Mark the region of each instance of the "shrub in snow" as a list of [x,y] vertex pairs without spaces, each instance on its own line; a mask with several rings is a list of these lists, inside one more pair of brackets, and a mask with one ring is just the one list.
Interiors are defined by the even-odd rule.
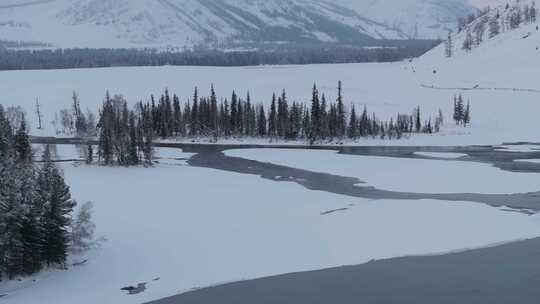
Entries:
[[71,251],[75,254],[80,254],[89,249],[93,247],[96,243],[94,236],[95,229],[96,227],[92,220],[92,215],[93,203],[89,201],[83,205],[81,207],[72,225],[72,242]]

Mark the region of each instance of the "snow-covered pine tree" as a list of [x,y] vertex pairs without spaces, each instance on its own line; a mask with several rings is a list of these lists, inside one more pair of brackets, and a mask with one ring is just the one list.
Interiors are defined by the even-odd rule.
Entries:
[[17,157],[19,161],[28,162],[32,162],[32,152],[31,148],[30,141],[26,128],[26,123],[23,115],[23,117],[19,130],[16,132],[14,140],[15,140],[15,152]]
[[276,98],[276,94],[274,93],[272,97],[272,101],[271,103],[268,121],[268,135],[272,137],[276,136],[277,134],[277,119]]
[[453,42],[452,33],[453,32],[449,31],[447,37],[447,38],[445,41],[445,55],[448,59],[449,58],[453,56]]
[[467,30],[465,38],[463,42],[463,44],[462,49],[466,51],[471,51],[474,44],[474,40],[472,35],[470,31],[468,30]]
[[93,203],[89,201],[82,205],[80,209],[72,223],[71,230],[71,252],[76,254],[80,254],[87,250],[92,248],[95,243],[94,235],[96,227],[92,220],[92,215]]
[[421,116],[421,112],[420,107],[419,105],[416,109],[414,114],[415,118],[415,129],[418,134],[422,129]]
[[311,117],[310,121],[311,121],[310,133],[309,137],[311,142],[313,143],[319,139],[321,131],[321,121],[320,104],[319,93],[316,84],[314,84],[312,91]]
[[342,83],[340,80],[338,83],[338,94],[337,103],[338,125],[337,127],[338,131],[338,137],[341,138],[345,136],[346,130],[346,112],[345,107],[343,102],[342,89]]
[[358,128],[357,117],[354,105],[352,105],[351,108],[350,119],[348,129],[348,137],[352,139],[356,138],[358,135]]
[[489,19],[489,38],[492,38],[500,34],[500,25],[499,14],[497,11],[497,14]]
[[261,105],[258,106],[258,110],[257,127],[257,132],[259,137],[263,137],[266,136],[267,132],[267,123],[266,114],[263,106]]
[[71,214],[76,203],[71,197],[70,189],[66,184],[61,171],[52,161],[50,157],[50,153],[45,152],[43,156],[43,166],[39,173],[39,190],[44,201],[44,210],[42,218],[43,236],[43,245],[42,260],[49,266],[55,265],[65,267],[70,242],[69,229],[71,222]]
[[465,110],[463,116],[463,122],[464,126],[468,126],[466,125],[470,124],[471,119],[470,106],[470,101],[467,101],[467,106],[466,104]]

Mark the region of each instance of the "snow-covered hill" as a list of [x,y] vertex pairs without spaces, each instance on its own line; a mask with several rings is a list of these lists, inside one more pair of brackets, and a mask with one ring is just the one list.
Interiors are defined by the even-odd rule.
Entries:
[[[448,58],[446,52],[447,42],[443,43],[420,58],[416,64],[416,70],[426,84],[437,86],[473,88],[477,86],[481,89],[491,88],[496,89],[540,89],[537,82],[540,54],[540,33],[537,21],[538,10],[536,8],[535,18],[526,18],[526,10],[534,1],[520,1],[519,4],[504,5],[494,8],[468,25],[464,30],[451,36],[451,57]],[[519,24],[511,25],[512,19],[516,14],[520,16]],[[468,38],[470,42],[470,49],[463,46]]]
[[437,38],[444,37],[447,31],[456,29],[457,19],[472,13],[476,10],[468,0],[360,0],[337,0],[336,2],[344,6],[352,8],[359,14],[382,23],[392,28],[396,28],[403,32],[410,38]]
[[7,0],[0,2],[0,40],[34,42],[42,42],[57,47],[171,47],[180,48],[203,44],[215,47],[227,47],[252,43],[317,42],[330,42],[364,44],[373,44],[373,39],[436,38],[449,28],[455,27],[457,17],[470,13],[474,9],[464,0],[409,0],[403,1],[373,0],[369,1],[343,0],[334,1],[322,0],[167,0]]
[[330,42],[353,43],[368,43],[380,38],[396,39],[407,37],[399,31],[362,17],[358,14],[345,8],[326,1],[296,0],[276,0],[272,1],[252,0],[40,0],[10,0],[0,5],[0,40],[25,41],[41,41],[60,47],[179,47],[202,44],[216,46],[229,46],[237,43]]

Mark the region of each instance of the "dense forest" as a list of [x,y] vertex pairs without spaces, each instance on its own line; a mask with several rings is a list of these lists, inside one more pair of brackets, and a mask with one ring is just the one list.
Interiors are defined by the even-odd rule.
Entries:
[[92,235],[93,225],[90,221],[90,204],[85,204],[74,222],[72,214],[77,202],[72,199],[69,186],[65,182],[62,171],[52,160],[52,152],[49,146],[45,147],[40,163],[35,162],[24,119],[18,127],[12,126],[1,104],[0,106],[0,281],[4,278],[13,279],[19,276],[30,275],[51,267],[67,268],[68,252],[83,251]]
[[283,48],[267,50],[233,51],[223,51],[199,49],[180,52],[174,52],[151,50],[125,49],[63,49],[51,50],[47,49],[35,50],[16,50],[0,47],[0,70],[49,69],[84,68],[131,66],[156,66],[171,65],[178,66],[182,65],[197,66],[241,66],[264,65],[307,64],[338,63],[382,62],[391,62],[419,56],[433,47],[437,43],[429,41],[414,41],[399,43],[394,43],[389,46],[368,48],[340,46],[331,45],[322,47],[305,47]]

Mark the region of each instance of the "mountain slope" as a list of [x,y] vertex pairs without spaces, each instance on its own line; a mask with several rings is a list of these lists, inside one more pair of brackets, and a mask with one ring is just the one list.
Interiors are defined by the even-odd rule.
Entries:
[[[525,9],[532,1],[520,1],[519,4],[510,5],[508,9],[503,6],[494,8],[468,25],[462,32],[452,35],[452,57],[447,58],[445,52],[446,45],[444,43],[425,54],[417,61],[417,72],[424,72],[425,82],[437,86],[445,86],[470,88],[477,86],[484,88],[493,88],[540,89],[537,83],[538,75],[538,63],[540,59],[540,34],[537,21],[528,21],[523,18]],[[524,20],[513,29],[508,26],[513,15],[519,12]],[[499,24],[499,34],[490,35],[490,21]],[[471,49],[466,51],[463,47],[469,32],[473,42]],[[477,37],[481,36],[480,43]]]
[[473,13],[476,9],[466,0],[401,0],[397,1],[393,0],[336,0],[336,3],[350,8],[354,10],[359,14],[386,25],[392,28],[398,28],[410,38],[437,38],[444,37],[447,32],[456,28],[458,18]]
[[201,44],[222,47],[252,43],[276,43],[293,42],[297,43],[330,42],[361,44],[373,44],[375,39],[397,39],[406,38],[405,34],[397,30],[362,17],[357,13],[327,1],[293,0],[277,0],[271,1],[251,0],[10,0],[0,7],[0,40],[25,41],[41,41],[59,47],[187,47]]

